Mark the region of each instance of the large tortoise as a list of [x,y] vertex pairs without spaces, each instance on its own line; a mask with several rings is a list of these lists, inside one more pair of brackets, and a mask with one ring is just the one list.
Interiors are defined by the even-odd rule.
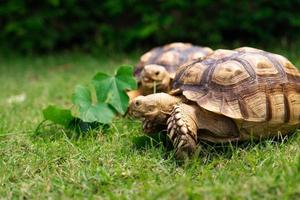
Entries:
[[168,92],[171,87],[171,80],[174,78],[177,67],[189,61],[196,59],[201,59],[213,52],[213,50],[207,47],[203,47],[197,46],[187,43],[175,42],[177,43],[172,43],[159,47],[154,48],[141,56],[140,60],[135,69],[134,73],[138,80],[140,84],[142,94],[149,94],[153,93],[154,85],[155,81],[157,92]]
[[137,97],[130,103],[130,114],[145,121],[143,125],[145,132],[151,132],[161,127],[167,130],[167,135],[171,140],[175,149],[175,156],[180,159],[185,158],[193,153],[199,140],[205,140],[213,142],[220,142],[237,141],[273,137],[280,135],[286,135],[294,131],[300,124],[300,73],[294,65],[283,56],[248,47],[244,47],[233,50],[218,50],[204,60],[192,62],[178,68],[174,81],[174,89],[173,94],[160,93]]

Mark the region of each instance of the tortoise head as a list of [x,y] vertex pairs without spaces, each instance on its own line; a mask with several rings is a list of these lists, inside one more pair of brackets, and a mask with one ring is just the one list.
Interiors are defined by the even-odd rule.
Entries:
[[177,97],[164,93],[155,93],[157,94],[153,94],[145,96],[139,96],[134,99],[130,102],[129,109],[129,115],[136,118],[141,119],[155,120],[158,123],[166,123],[166,121],[170,114],[175,104],[181,101],[181,99]]
[[142,86],[146,91],[150,91],[152,92],[154,88],[154,85],[156,85],[157,90],[160,91],[167,91],[169,88],[171,79],[170,76],[169,72],[166,69],[166,68],[160,65],[152,64],[148,65],[146,65],[141,73],[141,82]]

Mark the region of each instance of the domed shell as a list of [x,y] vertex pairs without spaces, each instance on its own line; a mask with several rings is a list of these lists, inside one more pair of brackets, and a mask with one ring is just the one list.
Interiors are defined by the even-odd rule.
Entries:
[[267,122],[276,124],[281,123],[296,124],[300,124],[300,71],[288,60],[282,56],[257,49],[248,47],[243,47],[232,51],[228,50],[217,50],[203,61],[195,61],[178,68],[173,84],[174,89],[179,88],[187,99],[197,102],[198,105],[207,110],[233,118],[233,119],[257,122]]
[[202,47],[193,45],[189,43],[185,43],[175,42],[177,43],[172,43],[159,47],[154,48],[141,56],[140,60],[135,69],[134,73],[136,77],[140,77],[142,71],[145,65],[154,64],[164,66],[171,75],[173,79],[174,78],[177,67],[181,65],[186,62],[196,59],[203,58],[213,52],[213,50],[207,47]]

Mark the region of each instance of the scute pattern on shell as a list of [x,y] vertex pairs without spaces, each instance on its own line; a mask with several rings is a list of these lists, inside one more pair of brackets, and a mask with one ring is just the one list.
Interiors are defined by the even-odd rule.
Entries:
[[183,95],[188,99],[196,102],[202,107],[207,110],[227,116],[234,119],[241,119],[246,121],[275,123],[300,124],[300,71],[288,60],[282,56],[257,49],[248,47],[243,47],[232,51],[228,50],[217,50],[203,61],[198,61],[192,62],[178,68],[173,85],[174,89],[179,88],[183,91]]
[[156,47],[142,55],[139,62],[136,67],[134,73],[136,77],[140,77],[141,72],[143,69],[145,65],[151,64],[155,64],[163,66],[172,74],[175,74],[176,70],[176,68],[186,62],[196,59],[202,58],[212,53],[214,51],[213,50],[207,47],[202,47],[193,45],[189,43],[183,43],[177,42],[175,43],[171,43],[161,47]]

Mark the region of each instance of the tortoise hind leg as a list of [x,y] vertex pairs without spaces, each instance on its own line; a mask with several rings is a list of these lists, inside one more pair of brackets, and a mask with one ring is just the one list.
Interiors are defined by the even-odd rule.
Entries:
[[[172,142],[175,149],[175,155],[177,159],[184,159],[188,157],[194,153],[199,139],[207,140],[213,142],[223,142],[234,141],[239,140],[239,132],[237,127],[235,123],[230,118],[210,112],[200,108],[198,105],[179,104],[175,106],[167,123],[168,127],[167,129],[168,133],[167,133]],[[208,130],[206,131],[200,131],[202,130]]]

